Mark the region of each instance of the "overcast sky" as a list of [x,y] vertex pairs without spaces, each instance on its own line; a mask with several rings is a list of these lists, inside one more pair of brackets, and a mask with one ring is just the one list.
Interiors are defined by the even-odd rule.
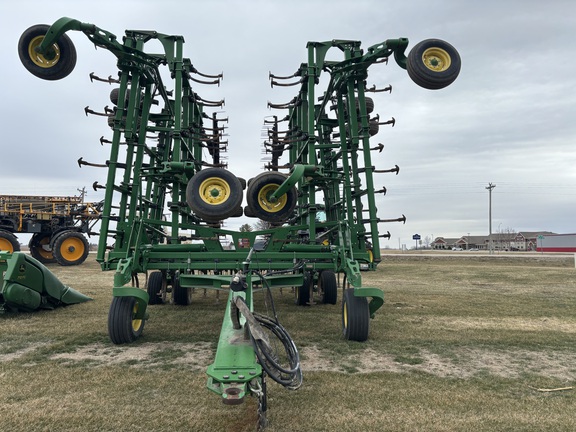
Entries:
[[[378,170],[400,165],[400,175],[378,174],[375,187],[386,186],[387,196],[377,195],[379,218],[407,217],[406,224],[380,224],[381,232],[390,231],[393,237],[382,246],[414,245],[411,235],[455,237],[488,234],[488,183],[496,184],[492,197],[492,230],[576,232],[576,4],[573,0],[423,1],[382,2],[378,0],[208,1],[145,0],[131,1],[3,1],[0,6],[0,50],[4,58],[0,72],[3,100],[0,109],[2,132],[0,163],[0,194],[76,195],[83,186],[88,189],[87,199],[97,201],[104,195],[91,189],[93,181],[105,182],[105,170],[77,166],[78,157],[101,164],[108,158],[109,147],[100,146],[99,137],[112,138],[104,118],[84,115],[85,105],[101,112],[109,102],[110,85],[90,82],[89,72],[105,77],[117,74],[115,57],[103,49],[96,50],[81,32],[68,32],[79,54],[76,68],[68,78],[51,83],[28,74],[17,57],[17,41],[24,30],[35,24],[51,24],[63,15],[90,23],[122,37],[126,29],[152,30],[185,36],[185,54],[199,71],[210,74],[225,73],[221,87],[200,85],[194,90],[205,99],[225,99],[224,116],[228,116],[229,170],[247,179],[263,171],[261,130],[264,117],[282,112],[269,110],[266,102],[285,103],[295,95],[295,88],[270,88],[267,74],[290,75],[306,60],[306,42],[339,39],[361,40],[365,48],[390,38],[407,37],[411,47],[425,38],[439,38],[450,42],[461,54],[462,70],[455,83],[440,91],[420,89],[396,63],[375,65],[369,69],[368,86],[393,86],[393,92],[374,94],[375,110],[383,119],[396,118],[396,127],[383,126],[372,142],[385,144],[385,150],[373,158]],[[254,219],[229,219],[229,229]]]

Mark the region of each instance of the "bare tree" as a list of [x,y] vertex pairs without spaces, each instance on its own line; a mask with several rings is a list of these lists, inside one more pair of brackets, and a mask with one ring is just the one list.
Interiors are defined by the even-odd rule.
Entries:
[[432,240],[430,236],[426,236],[424,239],[424,244],[426,249],[428,249],[430,246]]
[[259,219],[254,225],[254,227],[257,231],[270,229],[274,227],[273,226],[271,222],[269,222]]
[[253,229],[251,225],[249,224],[244,224],[240,226],[239,231],[242,232],[249,232],[253,231]]
[[511,250],[512,244],[512,243],[515,239],[517,234],[516,230],[510,227],[507,227],[505,231],[505,245],[507,250]]
[[515,230],[509,226],[505,228],[499,228],[497,232],[497,244],[499,250],[511,250],[513,243],[517,234]]

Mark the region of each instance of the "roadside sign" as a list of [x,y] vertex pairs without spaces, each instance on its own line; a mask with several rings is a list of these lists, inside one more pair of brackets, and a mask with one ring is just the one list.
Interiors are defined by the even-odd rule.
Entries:
[[421,238],[422,237],[418,234],[415,234],[412,236],[413,240],[420,240]]

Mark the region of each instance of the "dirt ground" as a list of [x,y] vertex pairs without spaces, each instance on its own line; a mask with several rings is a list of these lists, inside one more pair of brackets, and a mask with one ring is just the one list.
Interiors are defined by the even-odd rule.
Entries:
[[[544,373],[548,376],[567,381],[576,380],[576,372],[573,366],[576,362],[576,353],[547,353],[524,350],[504,350],[500,351],[465,348],[460,349],[445,357],[423,350],[418,354],[419,364],[407,364],[396,360],[394,356],[381,353],[368,349],[356,354],[341,358],[336,363],[329,353],[313,345],[300,350],[303,371],[348,372],[352,370],[358,373],[387,372],[400,373],[411,371],[420,371],[440,377],[469,378],[479,373],[487,373],[505,378],[516,378],[523,373]],[[169,343],[146,343],[130,346],[107,346],[100,344],[87,345],[73,352],[51,355],[50,360],[59,360],[66,364],[88,362],[94,367],[125,364],[141,368],[153,368],[160,365],[185,366],[190,370],[203,371],[214,357],[214,351],[210,343]],[[0,354],[0,361],[16,360],[33,351],[41,348],[46,344],[35,344],[8,354]],[[174,354],[168,359],[158,354],[168,349]]]

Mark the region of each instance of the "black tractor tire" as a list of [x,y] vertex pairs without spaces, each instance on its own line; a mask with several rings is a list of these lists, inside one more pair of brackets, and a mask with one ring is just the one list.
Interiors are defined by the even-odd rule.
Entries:
[[121,344],[134,342],[142,334],[145,322],[143,319],[136,319],[135,316],[138,310],[138,303],[134,297],[114,297],[109,310],[108,319],[108,331],[111,341],[115,344]]
[[242,217],[244,215],[244,211],[242,207],[239,207],[230,217],[236,218],[238,217]]
[[172,283],[172,287],[173,299],[174,304],[184,306],[190,305],[192,302],[192,289],[183,287],[180,284],[178,276],[174,276]]
[[241,205],[243,197],[243,191],[241,183],[235,175],[229,171],[221,168],[209,168],[200,171],[193,175],[187,185],[186,192],[186,200],[189,206],[197,216],[208,221],[217,221],[225,219],[237,213],[238,209]]
[[20,251],[20,245],[15,235],[8,231],[0,230],[0,251],[6,251],[11,253]]
[[[116,106],[118,106],[118,103],[120,99],[119,96],[120,92],[120,88],[118,87],[113,89],[112,89],[110,93],[110,101]],[[124,110],[127,107],[130,95],[130,88],[127,88],[126,90],[124,102]]]
[[310,299],[310,291],[311,285],[313,281],[312,275],[307,271],[304,275],[304,279],[303,284],[295,288],[295,304],[298,306],[304,306],[309,305]]
[[32,237],[29,243],[29,248],[31,256],[36,259],[41,263],[46,264],[55,263],[56,261],[51,249],[50,246],[51,235],[48,233],[35,233]]
[[330,270],[324,270],[319,274],[318,285],[319,290],[322,294],[322,302],[326,304],[330,304],[335,305],[337,302],[338,287],[336,275],[334,271]]
[[379,130],[379,126],[380,126],[377,120],[370,120],[369,123],[369,135],[372,136],[378,134]]
[[256,216],[252,211],[249,206],[245,206],[244,209],[244,216],[251,218],[257,217]]
[[370,319],[369,307],[366,297],[358,297],[354,295],[354,289],[346,289],[344,292],[342,306],[342,328],[344,339],[349,340],[363,342],[368,339]]
[[246,179],[239,177],[238,176],[238,180],[239,180],[242,187],[242,190],[245,190],[247,186],[247,182]]
[[160,271],[155,271],[149,274],[147,285],[147,292],[149,296],[148,305],[163,304],[163,289],[165,281],[163,273]]
[[252,213],[258,218],[265,221],[275,223],[282,223],[292,216],[297,203],[297,190],[294,186],[274,202],[270,201],[269,196],[288,178],[283,174],[271,171],[261,173],[249,182],[247,192],[247,203]]
[[[367,115],[373,112],[375,106],[374,101],[373,99],[369,97],[365,97],[365,103]],[[358,114],[360,112],[359,107],[359,101],[357,98],[356,103],[357,110]]]
[[461,59],[457,50],[450,44],[442,40],[436,39],[427,39],[415,45],[407,56],[407,72],[411,79],[418,85],[424,88],[434,90],[446,87],[455,81],[460,72],[461,66]]
[[374,101],[373,99],[369,97],[365,97],[366,109],[368,114],[372,113],[374,110],[375,106]]
[[85,237],[82,233],[75,231],[65,231],[57,235],[52,242],[52,252],[58,264],[64,266],[80,265],[85,261],[88,256],[89,250],[89,244]]
[[77,56],[74,45],[68,36],[64,33],[50,49],[50,54],[54,57],[45,56],[36,52],[35,48],[39,46],[47,33],[50,26],[41,24],[30,27],[24,31],[19,40],[18,45],[18,53],[23,66],[31,73],[37,77],[46,80],[58,80],[63,78],[70,74],[75,67]]

